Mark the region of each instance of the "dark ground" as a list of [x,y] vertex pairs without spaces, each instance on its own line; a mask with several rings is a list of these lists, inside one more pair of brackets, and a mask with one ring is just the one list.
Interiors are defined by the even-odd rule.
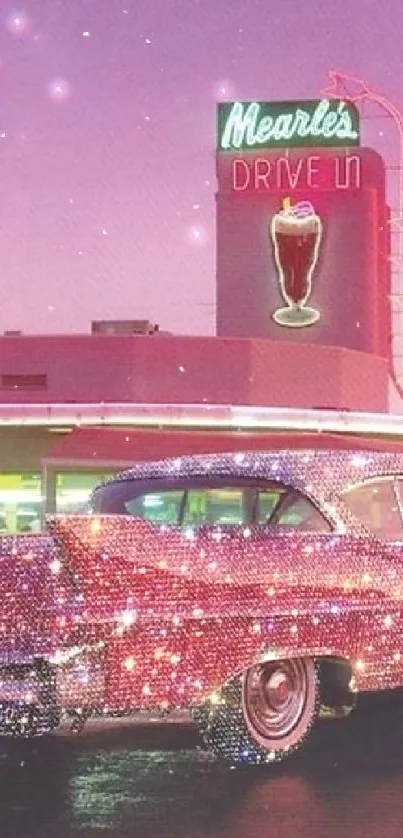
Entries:
[[3,749],[0,760],[0,838],[138,838],[248,838],[258,836],[297,838],[403,838],[403,694],[364,699],[348,720],[320,723],[313,738],[297,756],[274,769],[232,769],[217,762],[198,748],[197,736],[189,726],[162,725],[89,736],[70,742],[54,740],[35,756],[26,749]]

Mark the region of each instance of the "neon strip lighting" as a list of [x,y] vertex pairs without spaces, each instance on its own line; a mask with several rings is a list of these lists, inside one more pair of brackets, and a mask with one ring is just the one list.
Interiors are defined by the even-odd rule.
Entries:
[[113,427],[171,429],[211,429],[233,431],[288,431],[337,432],[371,434],[390,436],[403,436],[403,416],[398,415],[329,410],[220,405],[192,404],[143,404],[109,403],[104,405],[84,404],[75,404],[73,411],[71,404],[12,405],[0,404],[0,427],[7,427],[102,427]]

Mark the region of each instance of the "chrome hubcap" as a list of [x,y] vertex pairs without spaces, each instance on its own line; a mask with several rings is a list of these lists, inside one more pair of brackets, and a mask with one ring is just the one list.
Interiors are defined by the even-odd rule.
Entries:
[[307,690],[307,673],[303,662],[298,660],[292,660],[282,662],[274,661],[253,668],[246,673],[244,684],[243,709],[249,729],[261,740],[265,740],[269,743],[286,737],[296,727],[305,709]]
[[267,703],[275,710],[280,711],[284,706],[292,693],[292,684],[287,674],[280,670],[276,670],[269,678],[265,687]]

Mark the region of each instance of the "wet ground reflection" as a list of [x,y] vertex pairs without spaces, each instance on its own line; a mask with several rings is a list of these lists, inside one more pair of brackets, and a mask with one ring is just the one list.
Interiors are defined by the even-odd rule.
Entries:
[[348,834],[349,838],[401,837],[403,818],[403,696],[366,701],[348,721],[322,725],[313,739],[297,758],[273,770],[233,770],[215,761],[197,747],[197,736],[188,728],[142,728],[136,732],[113,734],[105,740],[99,737],[85,738],[74,743],[52,742],[36,753],[29,748],[7,749],[0,756],[0,838],[98,838],[125,838],[136,835],[146,838],[206,838],[248,838],[252,835],[310,838],[339,838]]

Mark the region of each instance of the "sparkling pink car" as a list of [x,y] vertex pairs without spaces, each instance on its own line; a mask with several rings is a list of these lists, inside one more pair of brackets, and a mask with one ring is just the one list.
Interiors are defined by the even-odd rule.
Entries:
[[351,711],[358,692],[403,686],[403,446],[346,438],[283,436],[271,440],[264,452],[199,455],[158,462],[142,462],[95,490],[88,515],[50,518],[47,537],[5,537],[0,540],[2,579],[0,606],[0,734],[32,736],[51,732],[64,724],[77,731],[91,715],[102,722],[119,715],[128,718],[139,710],[190,710],[207,746],[218,756],[234,762],[265,763],[283,758],[301,744],[319,717],[343,717]]

